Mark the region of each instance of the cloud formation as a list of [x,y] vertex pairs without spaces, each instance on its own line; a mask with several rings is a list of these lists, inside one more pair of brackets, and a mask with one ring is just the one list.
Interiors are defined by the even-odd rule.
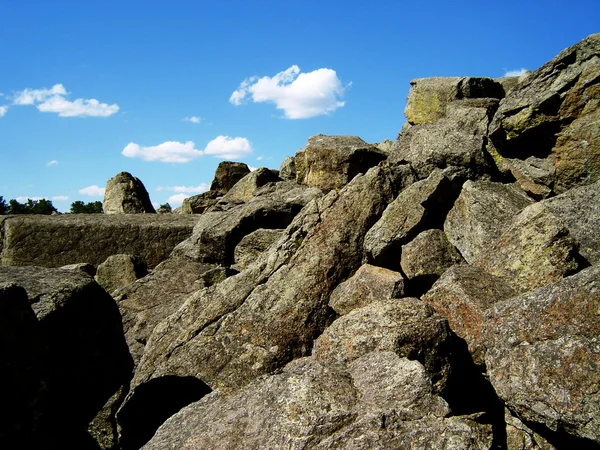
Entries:
[[196,124],[200,123],[202,119],[201,117],[197,116],[192,116],[190,117],[186,117],[183,119],[182,120]]
[[179,193],[168,198],[168,203],[172,206],[177,206],[181,205],[184,199],[189,197],[190,196],[183,193]]
[[337,109],[345,105],[343,99],[346,90],[350,85],[344,86],[333,69],[323,68],[307,73],[302,73],[296,64],[284,71],[279,73],[272,77],[265,76],[260,78],[254,77],[245,79],[233,93],[230,97],[229,102],[236,106],[243,104],[249,96],[255,103],[266,102],[275,104],[276,108],[283,111],[286,118],[291,119],[301,119],[330,114]]
[[509,70],[505,72],[504,77],[510,77],[521,76],[530,71],[526,70],[528,69],[520,68],[522,69]]
[[195,148],[195,144],[192,140],[185,143],[174,141],[168,141],[156,146],[143,147],[133,142],[128,144],[121,152],[124,156],[134,158],[140,158],[146,161],[158,161],[172,163],[187,163],[205,154],[225,159],[236,159],[251,154],[253,150],[250,142],[246,138],[240,137],[219,136],[209,142],[204,150],[199,150]]
[[4,116],[8,110],[8,106],[0,106],[0,117]]
[[44,198],[42,197],[36,196],[32,197],[26,196],[18,196],[17,198],[16,196],[16,201],[20,203],[24,203],[28,201],[28,200],[37,201],[41,200]]
[[54,166],[59,164],[57,160],[52,160],[46,163],[46,165],[47,167]]
[[62,84],[57,84],[49,89],[26,89],[15,94],[13,101],[13,105],[35,105],[39,111],[56,113],[61,117],[93,116],[94,117],[107,117],[114,114],[119,111],[119,106],[116,104],[109,105],[105,103],[101,103],[95,99],[84,99],[80,98],[70,101],[66,98],[69,94]]
[[165,187],[161,186],[157,187],[156,191],[171,191],[181,193],[187,193],[196,194],[204,192],[209,189],[209,185],[205,183],[201,183],[200,185],[196,186],[167,186]]
[[65,201],[69,199],[69,197],[67,196],[59,195],[57,196],[53,196],[51,199],[51,200],[56,201]]
[[105,188],[100,188],[100,187],[96,185],[92,185],[81,189],[79,191],[80,194],[91,196],[104,196]]

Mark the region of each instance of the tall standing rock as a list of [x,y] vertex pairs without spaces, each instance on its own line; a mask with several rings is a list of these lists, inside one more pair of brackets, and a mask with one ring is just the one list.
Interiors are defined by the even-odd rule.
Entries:
[[146,213],[154,213],[156,212],[150,200],[148,193],[141,180],[127,172],[121,172],[107,182],[103,204],[103,209],[106,214],[123,214]]
[[215,175],[210,187],[210,191],[214,191],[222,195],[226,194],[235,184],[245,176],[250,173],[250,170],[246,164],[239,162],[224,161],[218,164]]

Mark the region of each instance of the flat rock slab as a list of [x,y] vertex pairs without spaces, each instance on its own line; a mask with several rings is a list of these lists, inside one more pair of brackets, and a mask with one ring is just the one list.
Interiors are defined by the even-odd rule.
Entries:
[[66,214],[53,216],[32,215],[8,216],[2,223],[4,239],[3,248],[0,261],[3,266],[19,266],[34,265],[48,267],[55,267],[84,262],[97,266],[113,254],[126,254],[137,255],[151,268],[167,258],[175,246],[190,236],[199,216],[170,214],[116,214],[112,215],[94,214]]

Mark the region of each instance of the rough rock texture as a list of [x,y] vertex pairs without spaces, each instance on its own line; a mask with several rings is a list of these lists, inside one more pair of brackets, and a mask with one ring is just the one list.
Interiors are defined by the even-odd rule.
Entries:
[[147,274],[147,268],[144,262],[138,257],[134,255],[122,254],[118,254],[109,256],[106,261],[99,265],[96,272],[95,279],[97,283],[110,293],[117,289],[132,283]]
[[448,320],[451,329],[461,338],[467,342],[469,349],[475,363],[480,364],[484,362],[485,349],[482,344],[481,330],[486,310],[495,303],[512,297],[517,293],[499,278],[475,267],[466,264],[454,266],[447,270],[426,294],[421,299],[427,303]]
[[202,214],[206,210],[217,203],[218,199],[223,195],[217,191],[208,191],[197,195],[191,196],[183,200],[180,211],[179,210],[180,214]]
[[224,161],[220,162],[216,170],[215,175],[210,187],[210,191],[223,195],[227,193],[237,182],[250,173],[250,170],[245,163],[237,162]]
[[486,249],[493,245],[506,229],[515,216],[523,209],[534,202],[515,186],[487,181],[467,181],[463,186],[461,192],[449,213],[444,224],[444,229],[451,243],[457,248],[468,263],[472,263],[483,249]]
[[306,147],[296,154],[295,161],[297,172],[297,182],[325,190],[340,189],[354,178],[358,173],[364,173],[367,169],[376,165],[388,156],[376,147],[365,142],[357,136],[328,136],[320,134],[310,138]]
[[457,100],[448,104],[446,108],[446,117],[455,121],[460,128],[471,130],[475,133],[481,135],[486,135],[488,130],[488,126],[494,115],[499,105],[499,100],[495,98],[478,98],[472,99]]
[[346,314],[353,310],[367,305],[375,301],[384,300],[392,298],[401,298],[404,294],[404,280],[401,274],[387,269],[367,264],[364,264],[347,280],[337,286],[332,293],[328,304],[340,315]]
[[506,446],[507,450],[556,450],[556,447],[552,445],[544,438],[532,430],[511,414],[507,408],[505,416],[506,428]]
[[284,180],[289,181],[296,181],[296,173],[295,158],[293,157],[287,156],[282,163],[279,170],[279,177]]
[[403,298],[378,301],[353,311],[335,320],[314,343],[313,356],[319,362],[349,364],[362,356],[374,351],[392,351],[400,356],[418,360],[424,365],[433,382],[434,390],[439,393],[446,389],[450,373],[451,333],[446,320],[425,303],[415,298]]
[[491,309],[483,327],[484,342],[487,348],[486,363],[492,384],[509,409],[525,420],[544,425],[552,430],[564,430],[573,435],[600,442],[600,372],[596,369],[600,364],[600,322],[598,315],[600,304],[600,266],[593,266],[573,276],[509,300],[495,304]]
[[365,238],[364,248],[367,261],[390,268],[398,268],[400,260],[400,254],[401,246],[413,239],[420,232],[429,228],[441,227],[448,211],[451,207],[460,189],[463,179],[460,171],[453,168],[444,171],[434,170],[428,178],[412,184],[398,195],[394,201],[390,203],[377,223],[370,229]]
[[578,252],[578,244],[571,236],[567,227],[561,220],[545,208],[543,203],[535,203],[522,211],[512,222],[510,226],[493,246],[478,255],[474,265],[502,278],[512,287],[520,293],[540,287],[576,272],[586,265],[585,261]]
[[[356,361],[348,371],[317,363],[308,357],[289,363],[280,373],[259,379],[232,396],[224,397],[215,392],[181,411],[166,422],[144,449],[182,448],[195,449],[229,448],[233,449],[286,448],[295,449],[320,448],[378,448],[382,449],[403,448],[488,448],[491,443],[490,428],[465,418],[444,418],[449,409],[442,399],[432,394],[430,381],[419,363],[402,358],[390,352],[370,354]],[[419,426],[423,417],[427,427]],[[381,377],[373,376],[374,372],[385,374]]]
[[249,173],[242,178],[234,185],[228,191],[217,203],[240,203],[247,202],[252,199],[260,188],[268,183],[281,181],[277,172],[263,167],[264,168],[259,168]]
[[564,51],[520,82],[501,103],[490,127],[490,133],[497,154],[495,159],[501,169],[514,171],[513,159],[523,161],[532,156],[547,161],[551,167],[544,178],[527,177],[527,173],[514,175],[524,188],[526,183],[539,184],[557,193],[562,192],[574,186],[585,185],[600,179],[600,132],[597,125],[600,118],[600,80],[598,76],[600,69],[600,34],[594,34]]
[[156,212],[151,202],[148,194],[141,180],[127,172],[121,172],[107,181],[103,203],[103,210],[105,214],[123,214],[146,213],[154,213]]
[[[7,360],[11,384],[4,386],[28,399],[34,404],[24,403],[20,412],[25,414],[25,419],[33,421],[34,428],[11,430],[31,434],[28,439],[41,440],[48,449],[59,444],[63,447],[85,448],[78,439],[84,439],[87,426],[104,404],[122,384],[127,382],[131,374],[132,362],[124,340],[120,316],[114,300],[87,275],[76,271],[33,267],[1,267],[0,272],[0,284],[10,282],[25,288],[27,294],[4,289],[2,293],[2,307],[14,320],[22,322],[23,329],[12,328],[12,338],[20,338],[3,355],[14,360]],[[37,425],[43,428],[41,436],[33,434]],[[22,420],[23,416],[16,413],[15,421]],[[29,308],[24,304],[28,297]],[[42,395],[36,400],[41,388]],[[18,348],[20,353],[12,353]]]
[[195,216],[182,216],[174,214],[156,215],[141,215],[66,214],[57,216],[31,215],[9,216],[3,222],[4,245],[1,257],[1,264],[5,266],[18,266],[33,265],[55,267],[71,264],[86,262],[96,266],[102,263],[110,256],[116,254],[134,254],[140,256],[150,269],[166,259],[175,246],[190,236],[194,226],[199,218]]
[[263,229],[261,228],[247,235],[240,240],[239,244],[235,247],[234,256],[235,268],[239,270],[243,270],[251,263],[256,260],[258,256],[283,236],[283,230],[279,229]]
[[408,122],[412,125],[435,122],[446,115],[446,108],[448,104],[456,100],[472,98],[482,98],[486,97],[499,98],[504,97],[504,90],[501,84],[490,78],[464,77],[435,77],[433,78],[423,78],[410,80],[411,85],[404,113]]
[[402,246],[401,261],[401,265],[403,272],[413,286],[418,287],[424,292],[450,267],[455,264],[465,261],[449,241],[444,231],[437,229],[423,231],[410,242]]

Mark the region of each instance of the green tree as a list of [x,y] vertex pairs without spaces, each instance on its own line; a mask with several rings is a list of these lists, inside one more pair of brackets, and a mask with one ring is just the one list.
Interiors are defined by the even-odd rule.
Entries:
[[4,215],[8,214],[9,210],[9,206],[6,202],[2,196],[0,196],[0,215]]
[[87,214],[96,213],[103,213],[103,209],[102,202],[98,201],[86,203],[78,200],[71,204],[71,213],[75,214],[79,214],[83,213]]
[[22,204],[16,200],[15,199],[11,199],[10,201],[9,199],[9,214],[26,214],[30,213],[27,204]]
[[9,200],[9,214],[40,214],[49,215],[54,212],[58,212],[50,200],[44,199],[36,200],[28,199],[26,203],[21,203],[14,199]]
[[165,204],[160,205],[158,209],[157,208],[157,213],[170,213],[172,212],[172,208],[169,203],[165,203]]

